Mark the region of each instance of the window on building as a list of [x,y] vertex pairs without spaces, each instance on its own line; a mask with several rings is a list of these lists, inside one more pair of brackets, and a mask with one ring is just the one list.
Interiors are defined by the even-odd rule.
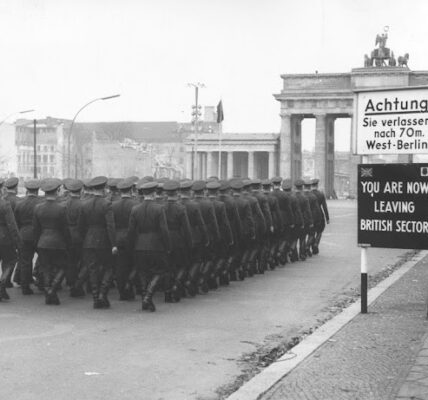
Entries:
[[47,163],[48,161],[48,156],[47,155],[43,155],[43,163]]
[[50,166],[49,169],[50,174],[53,175],[54,173],[54,167]]
[[55,149],[53,145],[50,146],[50,151],[53,152],[55,151]]
[[37,155],[37,162],[41,162],[41,155]]
[[37,151],[40,151],[40,147],[42,146],[38,145],[37,146]]
[[50,155],[49,157],[50,159],[50,163],[54,163],[55,158],[54,155]]

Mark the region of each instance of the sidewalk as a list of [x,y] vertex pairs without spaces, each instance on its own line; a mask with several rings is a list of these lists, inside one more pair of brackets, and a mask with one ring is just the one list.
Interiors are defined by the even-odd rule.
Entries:
[[289,399],[344,400],[372,400],[394,399],[399,400],[428,399],[428,323],[426,319],[426,298],[428,291],[428,257],[425,257],[382,294],[369,308],[369,313],[365,315],[359,314],[258,399],[269,400]]

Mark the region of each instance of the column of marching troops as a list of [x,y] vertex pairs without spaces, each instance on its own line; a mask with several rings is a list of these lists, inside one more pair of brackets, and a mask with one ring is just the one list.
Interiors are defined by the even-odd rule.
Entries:
[[[25,182],[26,197],[17,197],[18,178],[0,180],[0,253],[2,271],[0,282],[0,300],[9,300],[8,287],[13,287],[13,282],[20,286],[24,296],[33,294],[32,284],[45,293],[45,304],[59,304],[58,292],[65,281],[72,297],[82,297],[87,292],[92,293],[94,309],[110,308],[108,290],[116,284],[120,300],[133,300],[137,294],[142,296],[142,310],[156,311],[152,297],[156,290],[164,292],[166,302],[177,302],[183,297],[193,297],[234,281],[243,280],[289,262],[302,261],[318,253],[321,236],[329,217],[324,194],[318,190],[318,180],[296,180],[293,187],[291,180],[278,177],[268,180],[232,179],[223,181],[211,176],[207,181],[175,180],[131,177],[126,179],[110,179],[100,176],[90,180],[56,179],[33,180]],[[39,195],[40,188],[44,195]]]

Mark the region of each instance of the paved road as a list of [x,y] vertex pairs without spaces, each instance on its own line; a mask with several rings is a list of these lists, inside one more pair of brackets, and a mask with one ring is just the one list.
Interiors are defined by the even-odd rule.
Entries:
[[[62,306],[49,308],[43,304],[43,296],[23,297],[17,291],[11,290],[12,300],[8,303],[0,302],[0,380],[3,398],[26,399],[100,399],[217,399],[216,389],[234,380],[243,367],[238,361],[242,355],[255,350],[258,344],[274,344],[316,324],[317,319],[325,315],[325,308],[346,290],[359,284],[359,250],[356,245],[356,203],[349,201],[329,202],[332,220],[324,236],[319,256],[237,283],[194,299],[186,299],[178,304],[164,304],[157,295],[158,312],[151,314],[140,312],[140,302],[126,303],[113,301],[111,310],[91,310],[91,299],[70,299],[65,292],[61,294]],[[369,263],[372,273],[394,263],[404,251],[371,249],[369,253]]]

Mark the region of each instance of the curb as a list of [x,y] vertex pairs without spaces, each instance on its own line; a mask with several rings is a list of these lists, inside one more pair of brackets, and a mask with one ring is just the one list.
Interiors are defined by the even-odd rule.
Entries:
[[[281,379],[288,374],[330,338],[360,313],[361,305],[361,301],[358,300],[320,327],[313,333],[305,338],[288,352],[242,386],[235,392],[229,396],[226,400],[257,400],[271,388]],[[428,255],[428,251],[424,250],[415,255],[387,278],[382,281],[375,287],[368,291],[368,306],[372,303],[386,290],[419,262]]]

